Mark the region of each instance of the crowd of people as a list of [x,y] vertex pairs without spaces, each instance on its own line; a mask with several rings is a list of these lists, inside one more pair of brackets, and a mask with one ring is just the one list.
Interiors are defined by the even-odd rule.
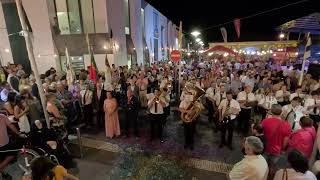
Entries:
[[[148,66],[140,66],[136,65],[118,67],[110,66],[106,58],[105,67],[94,80],[89,76],[89,72],[83,69],[73,77],[68,74],[61,73],[52,68],[40,76],[42,83],[41,87],[46,97],[46,110],[41,109],[39,91],[33,73],[29,75],[24,71],[21,65],[9,65],[0,69],[2,114],[0,118],[0,152],[12,148],[7,131],[7,127],[20,136],[31,136],[33,140],[49,146],[48,141],[53,141],[52,136],[46,135],[46,139],[39,140],[32,135],[40,129],[46,128],[44,112],[48,113],[51,127],[57,132],[62,128],[72,133],[74,126],[83,123],[85,128],[105,129],[106,138],[114,138],[122,135],[126,137],[133,135],[139,138],[141,134],[138,119],[139,111],[145,111],[150,120],[150,141],[158,139],[161,144],[165,142],[163,131],[174,99],[178,99],[180,103],[177,110],[181,112],[181,118],[183,123],[185,140],[185,149],[194,150],[194,136],[198,118],[200,113],[207,114],[209,124],[215,133],[220,133],[220,141],[219,148],[226,147],[233,151],[233,137],[236,130],[244,139],[242,145],[245,156],[243,160],[236,164],[229,175],[229,179],[280,179],[284,177],[288,179],[315,179],[320,170],[318,158],[320,141],[320,134],[317,130],[320,119],[320,80],[308,73],[304,75],[302,84],[297,83],[302,72],[290,64],[282,67],[271,62],[252,61],[248,62],[212,61],[191,61],[181,66],[181,73],[174,63],[168,62],[158,62]],[[5,176],[3,170],[13,158],[12,153],[1,153],[0,173]],[[119,114],[120,109],[125,111],[124,127],[120,127]]]

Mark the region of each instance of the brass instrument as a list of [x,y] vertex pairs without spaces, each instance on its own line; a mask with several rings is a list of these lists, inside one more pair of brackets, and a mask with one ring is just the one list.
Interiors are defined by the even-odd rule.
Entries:
[[181,118],[183,122],[188,123],[189,123],[195,120],[199,115],[203,108],[202,109],[202,104],[200,102],[196,102],[205,94],[205,90],[197,86],[192,85],[193,88],[196,93],[195,94],[193,98],[193,100],[189,105],[186,110],[186,112],[182,112],[181,114]]
[[155,103],[159,104],[160,102],[160,100],[159,96],[156,96],[154,100],[155,102]]

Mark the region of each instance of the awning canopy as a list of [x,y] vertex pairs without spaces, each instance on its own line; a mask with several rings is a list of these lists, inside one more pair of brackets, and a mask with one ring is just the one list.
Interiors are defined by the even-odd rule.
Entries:
[[228,53],[230,55],[236,55],[236,54],[233,50],[223,46],[218,45],[216,46],[215,46],[211,48],[204,52],[206,53],[207,53],[207,54],[212,52],[213,53],[219,53],[217,54],[222,53]]
[[288,22],[279,26],[277,29],[278,31],[287,32],[304,33],[319,34],[320,34],[320,13],[314,13],[307,16],[302,17]]

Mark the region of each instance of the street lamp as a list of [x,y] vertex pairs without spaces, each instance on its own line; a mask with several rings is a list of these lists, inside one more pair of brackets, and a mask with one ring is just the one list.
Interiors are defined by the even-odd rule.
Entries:
[[279,36],[280,39],[283,39],[285,36],[284,32],[283,34],[282,32]]
[[194,31],[190,33],[192,34],[190,35],[193,35],[196,39],[201,33],[198,31]]

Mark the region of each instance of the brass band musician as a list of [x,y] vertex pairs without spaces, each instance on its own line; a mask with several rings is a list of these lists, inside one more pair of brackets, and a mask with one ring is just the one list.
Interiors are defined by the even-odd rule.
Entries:
[[[220,104],[218,108],[219,112],[219,118],[221,134],[221,139],[220,143],[219,148],[222,148],[225,144],[231,151],[232,149],[232,142],[234,126],[234,122],[238,115],[241,110],[240,105],[237,101],[233,99],[233,95],[231,91],[230,91],[226,93],[226,99],[223,99]],[[225,141],[226,132],[227,130],[228,132],[227,145]]]
[[205,94],[204,90],[203,90],[199,88],[194,88],[198,90],[195,91],[194,89],[192,90],[188,88],[185,88],[183,92],[183,96],[180,97],[181,101],[179,107],[179,109],[181,113],[181,118],[183,121],[184,128],[185,142],[184,148],[186,149],[188,148],[191,150],[195,149],[194,148],[194,136],[196,124],[196,120],[199,115],[200,111],[204,108],[202,104],[199,100],[199,96],[200,97]]

